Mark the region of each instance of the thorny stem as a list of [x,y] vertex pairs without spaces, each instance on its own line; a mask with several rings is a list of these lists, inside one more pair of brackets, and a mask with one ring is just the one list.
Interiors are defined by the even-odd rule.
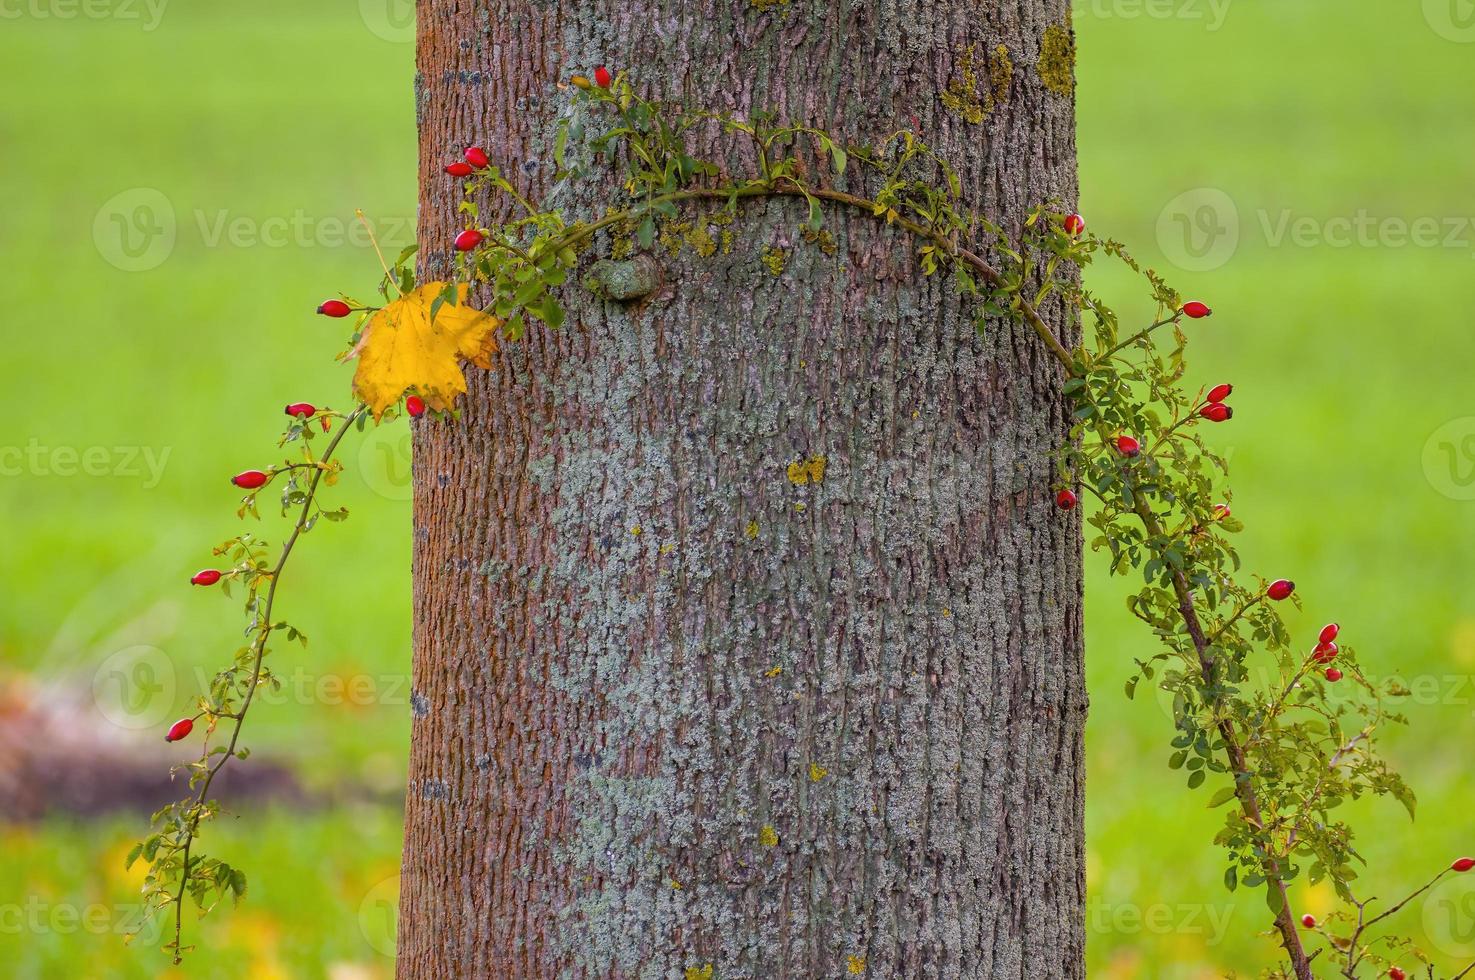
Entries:
[[[172,902],[176,907],[174,937],[174,962],[177,966],[182,960],[181,940],[183,908],[190,877],[190,854],[205,804],[214,779],[234,756],[238,740],[260,679],[267,641],[272,631],[272,610],[282,572],[308,520],[324,470],[319,467],[313,474],[292,531],[283,545],[277,562],[268,574],[269,584],[255,640],[251,675],[241,706],[235,714],[218,716],[233,718],[235,722],[229,742],[219,761],[209,770],[195,798],[183,849],[183,860],[179,890]],[[345,417],[343,424],[328,443],[320,461],[326,463],[331,459],[340,442],[366,409],[361,405]]]

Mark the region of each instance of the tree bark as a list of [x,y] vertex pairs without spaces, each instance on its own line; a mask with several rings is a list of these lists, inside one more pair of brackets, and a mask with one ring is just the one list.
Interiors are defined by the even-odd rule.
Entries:
[[[913,240],[861,213],[826,212],[831,244],[803,239],[804,203],[772,199],[744,205],[731,226],[712,208],[684,214],[652,251],[664,283],[653,295],[618,303],[569,284],[567,325],[505,346],[495,371],[475,374],[459,422],[415,422],[415,694],[397,970],[399,978],[650,977],[772,977],[1084,977],[1083,686],[1079,518],[1052,508],[1050,454],[1068,427],[1060,368],[1026,326],[996,321],[980,336],[948,280],[918,273]],[[629,71],[647,95],[742,114],[768,109],[862,144],[913,127],[959,170],[965,199],[1008,229],[1039,201],[1074,202],[1076,186],[1068,1],[572,0],[419,0],[418,98],[423,275],[446,274],[459,189],[441,168],[475,141],[534,198],[554,202],[572,219],[601,214],[615,190],[595,177],[553,186],[552,137],[569,95],[555,84],[602,63]],[[704,149],[738,165],[742,151],[715,132]],[[613,240],[603,235],[583,262],[609,257]],[[1045,310],[1072,343],[1062,310]]]

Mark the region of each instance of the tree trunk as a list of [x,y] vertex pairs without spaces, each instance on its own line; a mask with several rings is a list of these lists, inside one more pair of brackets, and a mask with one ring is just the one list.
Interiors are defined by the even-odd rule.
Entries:
[[[476,374],[458,423],[416,422],[414,721],[397,964],[399,978],[569,978],[1080,977],[1084,976],[1083,691],[1079,520],[1052,508],[1050,453],[1068,427],[1059,367],[1027,327],[993,322],[981,337],[946,277],[923,278],[907,235],[860,213],[827,212],[828,241],[805,241],[802,201],[746,203],[730,226],[714,208],[683,214],[653,250],[666,285],[633,305],[603,301],[570,283],[567,325],[505,346],[495,371]],[[532,196],[554,201],[572,220],[602,213],[616,191],[594,179],[552,187],[554,122],[569,100],[556,83],[605,62],[657,98],[743,114],[768,109],[863,144],[912,126],[959,170],[966,201],[1010,228],[1038,201],[1075,199],[1074,108],[1068,2],[736,0],[420,0],[418,67],[422,273],[446,274],[459,189],[441,168],[476,141]],[[732,139],[712,133],[706,150],[738,163]],[[584,262],[611,251],[605,236]]]

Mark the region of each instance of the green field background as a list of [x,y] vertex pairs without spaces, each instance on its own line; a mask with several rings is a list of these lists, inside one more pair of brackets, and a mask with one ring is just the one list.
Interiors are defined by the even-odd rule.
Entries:
[[[0,473],[0,676],[13,686],[85,690],[116,651],[142,645],[162,651],[179,676],[167,714],[185,709],[199,670],[224,662],[239,626],[237,604],[182,584],[237,527],[227,474],[268,461],[286,401],[348,402],[340,325],[311,315],[318,300],[376,277],[373,252],[344,238],[356,207],[375,217],[388,248],[411,240],[415,202],[412,28],[390,0],[156,2],[19,0],[0,5],[0,247],[5,275],[0,446],[27,449],[26,463]],[[1389,733],[1385,750],[1420,794],[1416,822],[1390,801],[1357,802],[1367,893],[1392,897],[1475,846],[1470,770],[1475,729],[1475,319],[1475,12],[1465,0],[1087,0],[1078,7],[1081,210],[1217,314],[1194,329],[1191,383],[1234,382],[1237,417],[1209,435],[1231,457],[1243,552],[1251,571],[1296,579],[1307,606],[1292,622],[1302,636],[1337,618],[1370,674],[1412,684],[1411,728]],[[351,450],[340,495],[354,519],[315,532],[293,566],[282,612],[314,640],[286,671],[294,686],[253,714],[249,740],[259,757],[286,761],[321,802],[221,820],[210,851],[250,871],[249,900],[194,927],[201,951],[179,972],[153,946],[119,941],[139,880],[121,867],[139,819],[0,824],[0,973],[16,977],[388,977],[409,723],[409,510],[404,427]],[[1092,554],[1088,603],[1090,972],[1093,977],[1252,977],[1272,961],[1258,895],[1227,895],[1211,838],[1222,816],[1167,769],[1169,718],[1152,696],[1123,697],[1131,659],[1154,650]],[[1475,886],[1455,882],[1408,908],[1399,921],[1448,968],[1475,959]],[[1102,268],[1092,285],[1130,310],[1139,288]],[[72,473],[66,459],[96,447],[107,472]],[[1297,889],[1297,909],[1330,910],[1329,891]],[[103,908],[84,925],[73,911]]]

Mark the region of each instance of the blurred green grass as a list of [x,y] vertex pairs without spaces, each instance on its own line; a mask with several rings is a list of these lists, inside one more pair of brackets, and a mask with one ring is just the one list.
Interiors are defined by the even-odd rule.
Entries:
[[[1195,330],[1191,380],[1235,382],[1236,421],[1212,433],[1234,462],[1235,511],[1250,527],[1240,544],[1250,570],[1296,578],[1307,604],[1302,633],[1337,618],[1370,671],[1434,683],[1385,747],[1421,796],[1416,824],[1391,801],[1358,802],[1368,892],[1390,896],[1472,849],[1464,752],[1475,731],[1475,604],[1468,558],[1475,543],[1475,509],[1425,445],[1445,424],[1471,415],[1475,144],[1472,45],[1441,34],[1415,3],[1236,0],[1217,19],[1205,1],[1090,0],[1079,7],[1082,204],[1094,230],[1116,237],[1218,313]],[[372,276],[372,252],[338,242],[357,207],[376,217],[391,247],[409,240],[415,208],[412,45],[350,4],[262,2],[167,7],[154,30],[121,18],[18,17],[0,31],[0,169],[10,190],[0,241],[13,295],[3,316],[10,411],[0,413],[0,447],[66,447],[145,448],[168,459],[156,487],[145,475],[63,476],[34,467],[0,478],[1,572],[10,596],[0,607],[0,664],[88,684],[98,661],[129,642],[157,645],[180,671],[172,711],[184,708],[196,676],[228,655],[237,606],[179,585],[235,527],[228,474],[263,461],[279,422],[258,407],[296,400],[346,401],[346,372],[331,365],[342,331],[310,314],[317,301]],[[1259,896],[1227,897],[1210,840],[1219,819],[1166,768],[1168,719],[1151,696],[1128,703],[1120,690],[1133,657],[1152,650],[1093,556],[1088,604],[1090,975],[1193,977],[1254,974],[1270,961],[1270,942],[1254,935]],[[316,533],[295,563],[283,613],[314,637],[296,678],[307,690],[336,677],[360,679],[378,693],[365,705],[309,694],[272,700],[252,723],[252,746],[292,761],[310,784],[398,785],[408,749],[409,518],[401,443],[393,436],[354,453],[340,496],[354,520]],[[375,977],[391,970],[372,911],[399,859],[398,807],[357,807],[221,821],[213,852],[248,866],[253,893],[240,911],[207,919],[193,976]],[[0,908],[129,903],[135,883],[118,866],[136,820],[9,829],[0,877]],[[0,957],[17,977],[162,975],[166,960],[151,947],[124,948],[108,930],[9,927],[0,920]],[[1464,234],[1453,246],[1295,244],[1274,234],[1287,215],[1314,228],[1365,213],[1382,219],[1460,218]],[[1210,269],[1186,257],[1174,199],[1205,187],[1233,202],[1240,243]],[[175,214],[176,244],[157,267],[130,272],[110,211],[134,232],[159,218],[159,194]],[[1427,902],[1402,921],[1444,959],[1475,952]],[[1138,288],[1104,266],[1092,285],[1130,310]],[[1298,894],[1298,905],[1324,912],[1329,894]]]

